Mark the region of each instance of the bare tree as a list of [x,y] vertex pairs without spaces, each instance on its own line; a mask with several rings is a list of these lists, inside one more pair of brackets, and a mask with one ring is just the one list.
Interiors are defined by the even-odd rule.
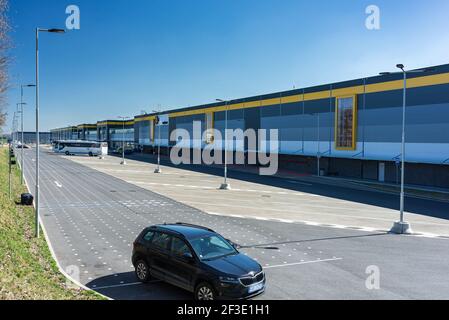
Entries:
[[8,9],[8,0],[0,0],[0,129],[4,126],[6,119],[6,114],[5,110],[6,104],[6,93],[9,87],[8,82],[8,61],[9,63],[8,51],[10,47],[9,29],[10,29],[7,13]]

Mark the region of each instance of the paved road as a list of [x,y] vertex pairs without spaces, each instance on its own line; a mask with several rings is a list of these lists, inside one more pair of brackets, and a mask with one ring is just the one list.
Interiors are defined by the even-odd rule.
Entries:
[[[78,268],[80,281],[87,286],[116,299],[190,299],[190,294],[167,284],[156,282],[145,285],[136,283],[130,259],[133,240],[144,227],[153,224],[179,221],[204,225],[212,228],[239,244],[247,247],[243,252],[256,259],[266,268],[268,287],[266,294],[258,299],[383,299],[426,298],[449,299],[449,277],[446,272],[449,261],[449,241],[444,239],[433,239],[397,236],[384,233],[363,232],[358,230],[336,229],[306,225],[217,216],[207,214],[199,210],[63,158],[43,150],[41,158],[41,218],[60,264],[71,273]],[[365,272],[367,267],[374,265],[380,269],[380,290],[367,290],[365,283],[368,276]],[[34,188],[34,152],[26,150],[26,179],[33,192]],[[279,248],[275,250],[263,249],[268,246]]]
[[[119,158],[111,157],[101,160],[82,157],[65,157],[68,159],[149,190],[161,194],[209,213],[218,213],[222,215],[242,215],[248,218],[263,218],[289,220],[300,222],[310,222],[341,227],[364,227],[368,229],[388,231],[399,217],[399,197],[391,194],[381,193],[368,188],[348,186],[340,182],[339,185],[330,185],[317,178],[313,179],[309,177],[284,179],[269,176],[263,177],[246,172],[232,171],[229,180],[232,186],[232,190],[225,192],[216,189],[223,181],[223,169],[203,166],[174,166],[164,161],[163,175],[153,175],[155,167],[150,156],[137,154],[132,156],[136,160],[128,160],[128,166],[121,166]],[[436,201],[406,197],[406,219],[411,223],[415,233],[449,237],[449,202]]]

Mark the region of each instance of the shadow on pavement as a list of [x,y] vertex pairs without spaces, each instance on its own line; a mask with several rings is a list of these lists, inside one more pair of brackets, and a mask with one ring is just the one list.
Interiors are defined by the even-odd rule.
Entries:
[[278,246],[286,244],[292,244],[305,243],[323,241],[343,240],[350,239],[359,238],[376,237],[390,235],[390,233],[382,232],[384,233],[378,233],[362,235],[351,236],[331,237],[311,239],[296,240],[285,242],[279,242],[267,243],[251,245],[243,246],[239,246],[239,249],[257,248],[260,249],[268,249],[277,250],[278,248],[274,246]]
[[[275,187],[332,198],[395,210],[399,210],[399,197],[396,195],[378,192],[378,191],[359,190],[353,187],[335,186],[323,183],[306,181],[309,185],[294,183],[298,181],[290,181],[286,178],[271,176],[262,176],[252,173],[242,172],[234,170],[228,170],[228,178],[238,180]],[[406,197],[405,211],[420,215],[449,220],[449,202],[434,201],[429,199],[423,199]],[[169,167],[212,175],[219,177],[223,176],[223,169],[219,167],[215,167],[202,165],[175,165],[170,162],[168,156],[161,159],[161,165]],[[153,164],[157,163],[157,158],[151,155],[145,154],[134,154],[126,156],[129,159]]]
[[146,284],[140,283],[135,276],[134,272],[128,272],[97,278],[86,284],[86,286],[106,296],[115,300],[192,300],[193,298],[191,293],[166,283],[159,280],[153,280]]

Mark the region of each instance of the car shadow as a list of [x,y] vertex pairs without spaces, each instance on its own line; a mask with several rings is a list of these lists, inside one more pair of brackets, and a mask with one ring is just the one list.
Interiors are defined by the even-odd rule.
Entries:
[[108,297],[115,300],[193,300],[193,296],[192,293],[171,285],[159,280],[152,280],[148,283],[144,284],[139,282],[133,272],[127,272],[101,277],[93,280],[86,284],[87,287]]
[[[318,182],[296,183],[301,181],[291,181],[287,178],[272,176],[261,176],[257,174],[249,172],[244,172],[233,170],[232,168],[227,172],[230,179],[238,180],[295,191],[341,200],[353,202],[395,210],[399,210],[399,196],[374,190],[360,190],[352,187],[336,186]],[[449,202],[437,201],[411,197],[406,197],[405,209],[408,212],[431,217],[449,220]],[[197,165],[173,165],[167,156],[161,158],[161,164],[164,166],[212,175],[219,177],[223,176],[223,168],[215,166]],[[127,156],[128,159],[140,161],[154,164],[157,163],[157,157],[149,154],[136,154]]]

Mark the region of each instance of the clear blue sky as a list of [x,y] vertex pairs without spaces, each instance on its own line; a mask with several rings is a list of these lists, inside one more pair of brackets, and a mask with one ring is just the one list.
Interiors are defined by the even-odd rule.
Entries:
[[[14,58],[10,72],[11,88],[9,95],[9,123],[19,98],[18,83],[34,83],[34,27],[65,27],[65,7],[74,3],[81,9],[81,31],[71,31],[64,35],[41,34],[41,125],[43,130],[64,126],[115,118],[119,115],[135,116],[143,110],[151,112],[159,103],[165,110],[213,102],[215,98],[230,99],[320,84],[372,75],[394,69],[395,64],[400,62],[411,68],[449,63],[449,0],[412,1],[384,0],[369,1],[355,0],[302,1],[298,0],[110,0],[11,0],[10,16],[13,28],[12,38],[15,46],[11,53]],[[365,29],[365,8],[371,3],[381,8],[381,29],[376,32]],[[25,114],[25,130],[34,130],[34,92],[28,88],[24,97],[29,104]]]

